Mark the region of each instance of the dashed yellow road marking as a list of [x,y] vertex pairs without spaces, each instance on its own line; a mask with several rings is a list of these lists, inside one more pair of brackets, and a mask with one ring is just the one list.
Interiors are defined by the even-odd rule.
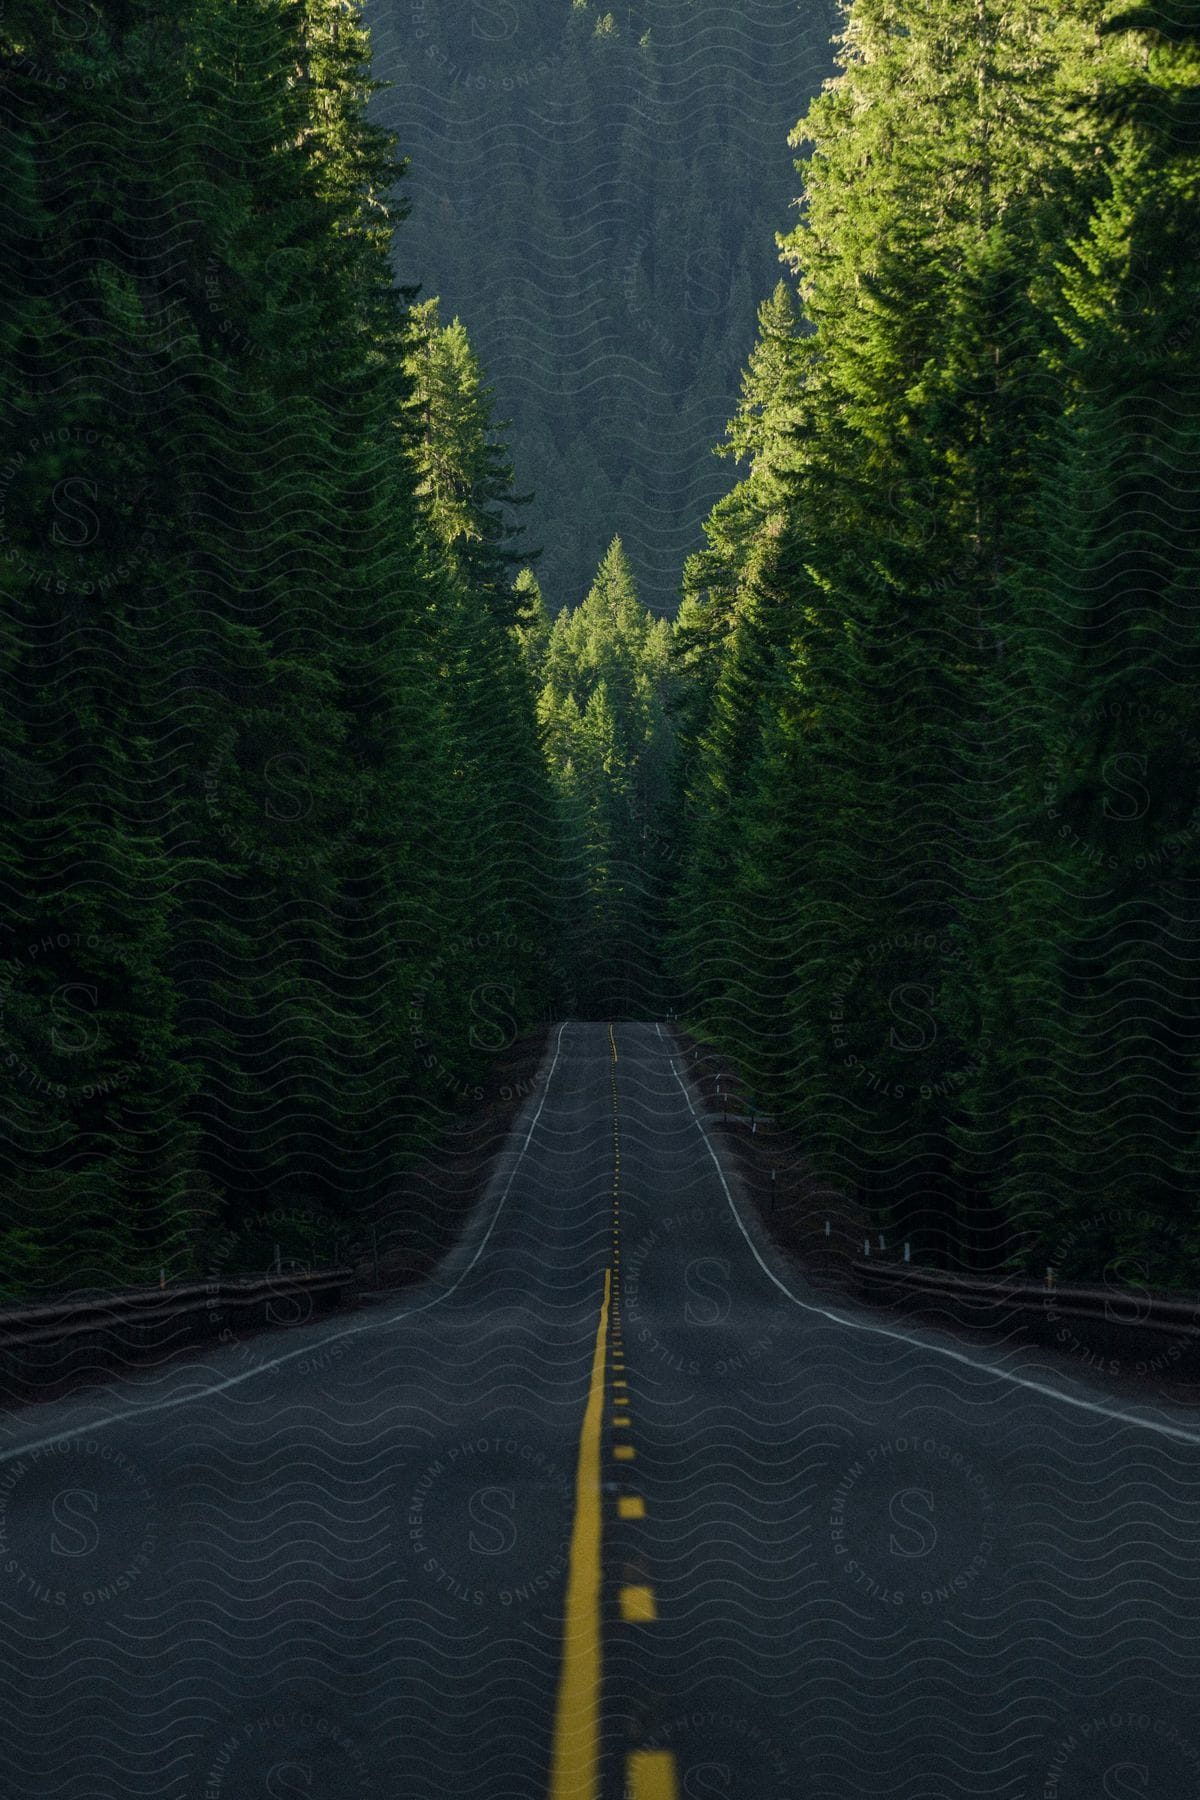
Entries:
[[[621,1259],[620,1228],[621,1153],[619,1107],[616,1067],[619,1055],[612,1023],[608,1027],[612,1057],[613,1137],[613,1218],[611,1284],[611,1336],[608,1345],[612,1371],[613,1405],[611,1425],[614,1430],[629,1430],[631,1423],[620,1307]],[[626,1758],[626,1800],[678,1800],[679,1788],[674,1755],[667,1752],[637,1750]],[[647,1585],[627,1584],[619,1588],[618,1601],[622,1622],[641,1625],[654,1623],[658,1619],[654,1589]],[[617,1498],[617,1516],[625,1520],[644,1519],[647,1511],[641,1495],[623,1494]],[[622,1463],[635,1461],[635,1447],[628,1442],[612,1445],[613,1459]],[[578,1788],[579,1800],[595,1800],[595,1788]],[[566,1800],[566,1791],[553,1786],[550,1800]],[[599,1653],[597,1649],[596,1675],[599,1682]],[[610,1289],[606,1277],[606,1304]]]
[[651,1587],[643,1585],[631,1585],[620,1588],[619,1601],[622,1620],[628,1623],[648,1623],[657,1621],[657,1615],[654,1592]]
[[679,1788],[676,1761],[672,1753],[664,1751],[634,1751],[628,1756],[626,1767],[628,1800],[679,1800]]
[[602,1519],[600,1487],[606,1349],[612,1273],[606,1268],[588,1397],[580,1439],[576,1486],[576,1507],[569,1554],[564,1625],[563,1660],[557,1697],[549,1800],[595,1800],[598,1793],[602,1655],[600,1614]]

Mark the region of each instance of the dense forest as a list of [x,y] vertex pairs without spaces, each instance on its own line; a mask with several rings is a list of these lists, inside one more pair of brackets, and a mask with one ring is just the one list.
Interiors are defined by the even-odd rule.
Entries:
[[1200,7],[1015,0],[855,0],[839,41],[839,72],[794,131],[805,211],[781,244],[795,283],[768,302],[729,443],[746,474],[708,520],[708,548],[688,564],[676,649],[688,677],[678,815],[684,870],[673,904],[673,958],[688,1014],[745,1065],[758,1092],[801,1132],[817,1167],[932,1258],[1194,1284],[1200,1276],[1196,1084],[1200,1069],[1200,759],[1197,754],[1200,395]]
[[477,345],[520,449],[520,480],[535,496],[529,534],[544,551],[538,570],[551,607],[578,604],[613,533],[621,535],[644,602],[657,614],[674,614],[683,557],[701,542],[701,522],[723,488],[722,468],[708,453],[734,402],[758,303],[776,280],[775,234],[796,195],[786,133],[831,68],[835,0],[443,0],[367,0],[380,92],[374,115],[398,133],[411,163],[411,217],[394,250],[398,279],[419,284],[461,316]]
[[[685,1],[378,8],[379,96],[361,6],[339,0],[9,0],[0,19],[3,159],[0,831],[0,1292],[33,1293],[203,1272],[231,1231],[252,1260],[255,1220],[286,1207],[289,1248],[324,1247],[402,1195],[405,1170],[477,1093],[492,1006],[516,1035],[556,1017],[679,1017],[741,1068],[758,1104],[798,1134],[813,1167],[935,1262],[1199,1283],[1200,725],[1196,707],[1200,352],[1200,0],[1124,9],[1118,0],[853,0],[829,49],[830,18]],[[673,621],[664,595],[707,508]],[[768,175],[782,98],[783,187]]]
[[573,611],[563,607],[552,622],[533,572],[526,570],[517,583],[525,601],[519,637],[538,692],[538,720],[557,798],[558,839],[565,875],[562,956],[571,979],[571,1009],[587,1016],[658,1016],[664,1011],[665,995],[658,944],[670,870],[671,846],[663,831],[673,768],[671,629],[641,606],[622,542],[617,537],[608,548],[585,600]]
[[511,482],[478,367],[461,328],[407,303],[390,273],[398,168],[392,139],[368,119],[367,37],[343,1],[116,0],[89,10],[18,0],[0,18],[0,104],[4,105],[3,526],[2,1122],[0,1268],[8,1291],[158,1278],[206,1269],[222,1233],[282,1206],[292,1239],[329,1243],[328,1222],[370,1215],[414,1150],[455,1113],[481,1059],[470,996],[501,988],[517,1029],[552,1013],[561,976],[550,949],[559,887],[551,779],[539,743],[533,688],[516,640]]

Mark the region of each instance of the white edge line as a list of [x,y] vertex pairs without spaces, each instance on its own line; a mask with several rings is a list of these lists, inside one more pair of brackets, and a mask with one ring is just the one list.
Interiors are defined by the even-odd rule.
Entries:
[[[88,1436],[111,1425],[135,1421],[149,1414],[181,1406],[218,1394],[299,1358],[316,1353],[310,1343],[302,1347],[269,1360],[206,1387],[132,1407],[71,1430],[56,1432],[37,1441],[0,1451],[0,1465],[52,1446]],[[470,1261],[448,1288],[425,1302],[322,1338],[321,1346],[399,1324],[450,1297],[474,1267],[490,1239],[547,1100],[552,1079],[560,1054],[565,1022],[559,1028],[558,1039],[542,1097],[487,1228]]]
[[1076,1396],[986,1362],[981,1362],[930,1339],[915,1336],[863,1320],[858,1320],[800,1300],[763,1260],[739,1213],[714,1148],[695,1108],[687,1088],[671,1062],[671,1067],[714,1164],[731,1212],[753,1256],[772,1283],[797,1307],[847,1328],[890,1339],[945,1358],[1030,1391],[1107,1419],[1136,1426],[1174,1440],[1200,1446],[1200,1431],[1192,1431]]

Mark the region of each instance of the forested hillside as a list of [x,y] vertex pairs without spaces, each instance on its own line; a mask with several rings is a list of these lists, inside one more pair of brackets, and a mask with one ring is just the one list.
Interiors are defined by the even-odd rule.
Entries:
[[[835,76],[815,100],[829,23],[811,11],[662,0],[627,6],[373,1],[390,94],[374,94],[362,9],[346,0],[97,0],[85,19],[63,0],[10,0],[0,16],[2,147],[0,611],[0,1292],[10,1295],[194,1274],[278,1243],[318,1256],[385,1209],[405,1232],[413,1158],[478,1097],[489,1048],[558,1017],[679,1017],[741,1067],[757,1103],[797,1133],[812,1168],[931,1261],[1200,1284],[1200,763],[1197,470],[1200,453],[1200,0],[1122,10],[1120,0],[858,0],[844,9]],[[673,622],[661,616],[702,505],[709,510]],[[776,179],[775,129],[785,106],[799,163]]]
[[4,168],[2,721],[0,1283],[8,1293],[172,1276],[269,1256],[271,1240],[328,1259],[337,1225],[371,1217],[419,1146],[460,1109],[482,1059],[476,1017],[498,991],[515,1031],[557,1010],[558,847],[532,689],[514,637],[508,472],[467,338],[427,307],[410,316],[389,272],[397,157],[389,137],[365,118],[367,40],[342,0],[104,4],[89,10],[13,0],[0,19]]
[[377,116],[398,131],[412,162],[413,214],[395,249],[400,280],[422,283],[466,323],[496,388],[500,413],[511,420],[522,482],[536,493],[530,540],[545,547],[538,573],[551,608],[577,605],[613,532],[620,533],[644,601],[655,612],[674,612],[683,557],[700,542],[700,522],[722,491],[722,471],[707,453],[730,411],[759,303],[777,279],[773,234],[786,219],[795,187],[786,139],[798,111],[830,71],[834,0],[517,0],[368,0],[378,77],[394,85],[376,99]]
[[709,520],[709,549],[689,565],[675,651],[687,687],[678,814],[685,870],[674,904],[674,965],[690,1016],[745,1064],[760,1095],[800,1131],[818,1169],[937,1259],[1174,1283],[1200,1280],[1196,1093],[1200,1050],[1200,808],[1197,458],[1200,453],[1200,268],[1194,231],[1200,190],[1200,9],[1193,0],[1126,10],[1095,0],[1062,3],[855,0],[840,45],[840,74],[796,129],[805,215],[784,242],[797,287],[769,303],[731,440],[745,477]]

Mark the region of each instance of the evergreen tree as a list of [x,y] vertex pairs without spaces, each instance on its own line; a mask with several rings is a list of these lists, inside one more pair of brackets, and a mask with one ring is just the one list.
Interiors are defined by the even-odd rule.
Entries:
[[573,612],[562,608],[551,628],[526,638],[526,651],[541,689],[539,716],[558,796],[567,880],[565,918],[567,954],[578,1004],[587,1015],[661,1011],[661,980],[656,942],[668,844],[664,829],[672,753],[667,708],[670,681],[668,629],[642,608],[620,538],[612,540],[585,600]]
[[677,640],[679,662],[697,675],[683,725],[688,856],[676,906],[677,967],[702,1019],[743,1056],[774,1106],[802,1126],[820,1162],[934,1254],[970,1256],[1002,1228],[994,1179],[1008,1117],[1003,1077],[984,1062],[1005,1008],[994,987],[998,915],[1020,884],[1018,771],[1038,762],[1037,732],[1012,609],[1016,561],[1037,510],[1040,448],[1060,411],[1045,306],[1065,238],[1080,227],[1104,177],[1070,102],[1105,59],[1089,29],[1099,10],[1083,3],[1049,18],[1032,4],[912,10],[888,0],[860,0],[847,13],[838,75],[795,134],[806,142],[804,221],[783,247],[799,273],[810,335],[790,342],[786,315],[764,325],[729,448],[751,461],[751,475],[712,516],[709,551],[690,565]]
[[672,612],[679,565],[698,542],[701,522],[721,493],[721,471],[701,458],[728,414],[755,305],[773,283],[772,233],[791,197],[786,135],[801,100],[815,93],[828,71],[834,0],[789,9],[757,8],[731,34],[727,10],[689,0],[521,0],[521,5],[465,9],[459,0],[422,0],[417,32],[381,14],[377,62],[391,86],[378,100],[379,114],[401,130],[421,175],[410,228],[396,242],[401,280],[423,279],[466,324],[513,425],[524,480],[537,491],[533,531],[546,553],[538,569],[549,594],[581,594],[615,530],[621,534],[644,600],[656,614]]
[[995,950],[988,982],[989,1033],[1001,1048],[995,1085],[977,1100],[981,1133],[1001,1106],[1012,1122],[993,1159],[992,1178],[1023,1255],[1077,1274],[1108,1268],[1156,1283],[1194,1282],[1200,1251],[1195,1225],[1197,988],[1194,961],[1200,845],[1200,752],[1194,701],[1199,643],[1193,618],[1198,549],[1195,505],[1198,279],[1192,226],[1200,177],[1195,123],[1200,85],[1200,16],[1193,5],[1166,17],[1148,8],[1120,14],[1105,27],[1112,54],[1100,77],[1081,89],[1078,119],[1107,145],[1104,192],[1065,252],[1043,302],[1055,328],[1046,356],[1065,403],[1040,459],[1037,510],[1011,584],[1012,637],[1023,674],[1037,754],[1027,760],[1012,834],[1020,859],[1010,896],[986,911]]
[[5,879],[5,1275],[8,1288],[123,1282],[197,1270],[218,1225],[250,1244],[256,1214],[280,1201],[304,1245],[325,1218],[363,1218],[395,1189],[397,1172],[457,1103],[454,1081],[476,1077],[485,1048],[469,1036],[472,995],[484,979],[511,987],[518,1027],[546,1007],[554,957],[537,938],[555,826],[516,638],[512,559],[497,515],[511,491],[468,347],[456,345],[440,418],[468,419],[464,536],[448,541],[418,494],[410,370],[426,321],[411,321],[389,268],[398,168],[392,138],[368,120],[367,38],[353,5],[193,0],[169,19],[154,0],[104,0],[86,37],[59,27],[68,8],[9,7],[0,28],[13,207],[5,214],[5,404],[13,442],[4,506]]

